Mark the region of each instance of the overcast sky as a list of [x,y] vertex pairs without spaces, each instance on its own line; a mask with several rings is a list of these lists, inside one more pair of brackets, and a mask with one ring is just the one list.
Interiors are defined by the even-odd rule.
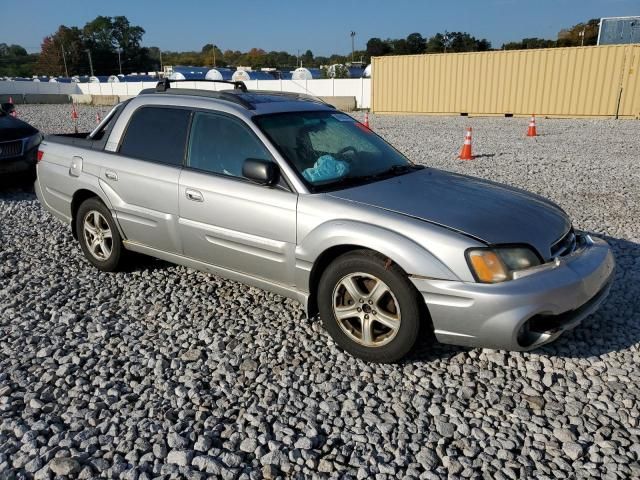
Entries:
[[164,50],[200,50],[205,43],[214,43],[222,49],[245,50],[256,47],[266,50],[284,50],[294,53],[310,49],[317,55],[349,52],[351,47],[349,31],[357,31],[356,48],[362,50],[370,37],[393,38],[406,37],[409,33],[418,32],[427,37],[442,31],[466,31],[477,37],[490,39],[494,48],[501,47],[502,43],[527,37],[539,37],[555,39],[559,30],[589,19],[610,16],[640,15],[640,0],[386,0],[324,0],[320,1],[298,0],[208,0],[153,1],[143,0],[105,0],[98,2],[87,0],[0,0],[2,19],[0,42],[21,44],[30,52],[39,52],[42,39],[56,30],[59,25],[80,26],[99,15],[113,16],[124,15],[134,24],[142,26],[146,31],[143,41],[145,46],[157,46]]

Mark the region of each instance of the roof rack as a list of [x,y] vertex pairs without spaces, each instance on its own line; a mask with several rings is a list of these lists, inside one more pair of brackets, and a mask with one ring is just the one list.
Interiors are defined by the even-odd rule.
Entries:
[[240,90],[247,93],[247,88],[243,81],[238,81],[217,80],[207,79],[174,79],[164,78],[157,83],[156,88],[156,92],[163,92],[170,88],[170,83],[189,82],[207,82],[228,84],[233,85],[235,90]]
[[150,89],[145,89],[140,92],[141,95],[147,94],[164,93],[175,95],[183,95],[207,97],[228,101],[239,105],[249,110],[253,110],[256,108],[252,104],[242,97],[227,90],[220,91],[199,89],[177,88],[170,89],[169,91],[158,91],[157,89],[149,88]]

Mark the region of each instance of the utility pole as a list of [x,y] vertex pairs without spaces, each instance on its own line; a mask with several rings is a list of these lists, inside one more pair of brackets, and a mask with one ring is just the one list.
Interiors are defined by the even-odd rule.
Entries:
[[586,25],[579,34],[579,35],[581,38],[581,46],[584,46],[584,39],[586,27]]
[[90,67],[90,76],[94,76],[93,66],[92,61],[91,53],[89,49],[86,49],[86,51],[88,54],[89,63]]
[[160,69],[163,73],[164,71],[163,66],[162,53],[161,49],[159,50],[160,64]]
[[62,54],[63,60],[64,65],[65,75],[67,78],[69,77],[66,60],[66,57],[64,48],[64,44],[62,44],[61,47]]
[[351,62],[353,63],[354,61],[355,40],[356,33],[355,30],[350,32],[352,48]]
[[117,51],[118,54],[119,70],[120,75],[122,75],[122,71],[121,56],[122,49],[120,48],[118,48]]
[[216,45],[214,45],[212,46],[213,62],[213,66],[215,69],[216,65]]

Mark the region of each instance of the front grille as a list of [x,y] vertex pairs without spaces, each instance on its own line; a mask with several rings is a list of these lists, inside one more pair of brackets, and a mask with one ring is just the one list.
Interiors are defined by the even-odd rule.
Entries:
[[13,157],[20,156],[22,153],[23,143],[21,139],[16,141],[6,142],[0,142],[0,159]]
[[576,246],[576,236],[572,227],[568,233],[555,243],[551,246],[551,254],[553,258],[565,256],[571,253],[575,250]]

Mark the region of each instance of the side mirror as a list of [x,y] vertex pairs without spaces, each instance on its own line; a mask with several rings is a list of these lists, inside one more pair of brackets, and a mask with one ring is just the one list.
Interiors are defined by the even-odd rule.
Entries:
[[15,111],[15,107],[14,104],[10,103],[2,103],[0,106],[0,110],[8,115],[9,115]]
[[271,161],[249,158],[243,163],[242,173],[244,177],[257,183],[263,185],[272,185],[278,181],[279,171],[278,165]]

